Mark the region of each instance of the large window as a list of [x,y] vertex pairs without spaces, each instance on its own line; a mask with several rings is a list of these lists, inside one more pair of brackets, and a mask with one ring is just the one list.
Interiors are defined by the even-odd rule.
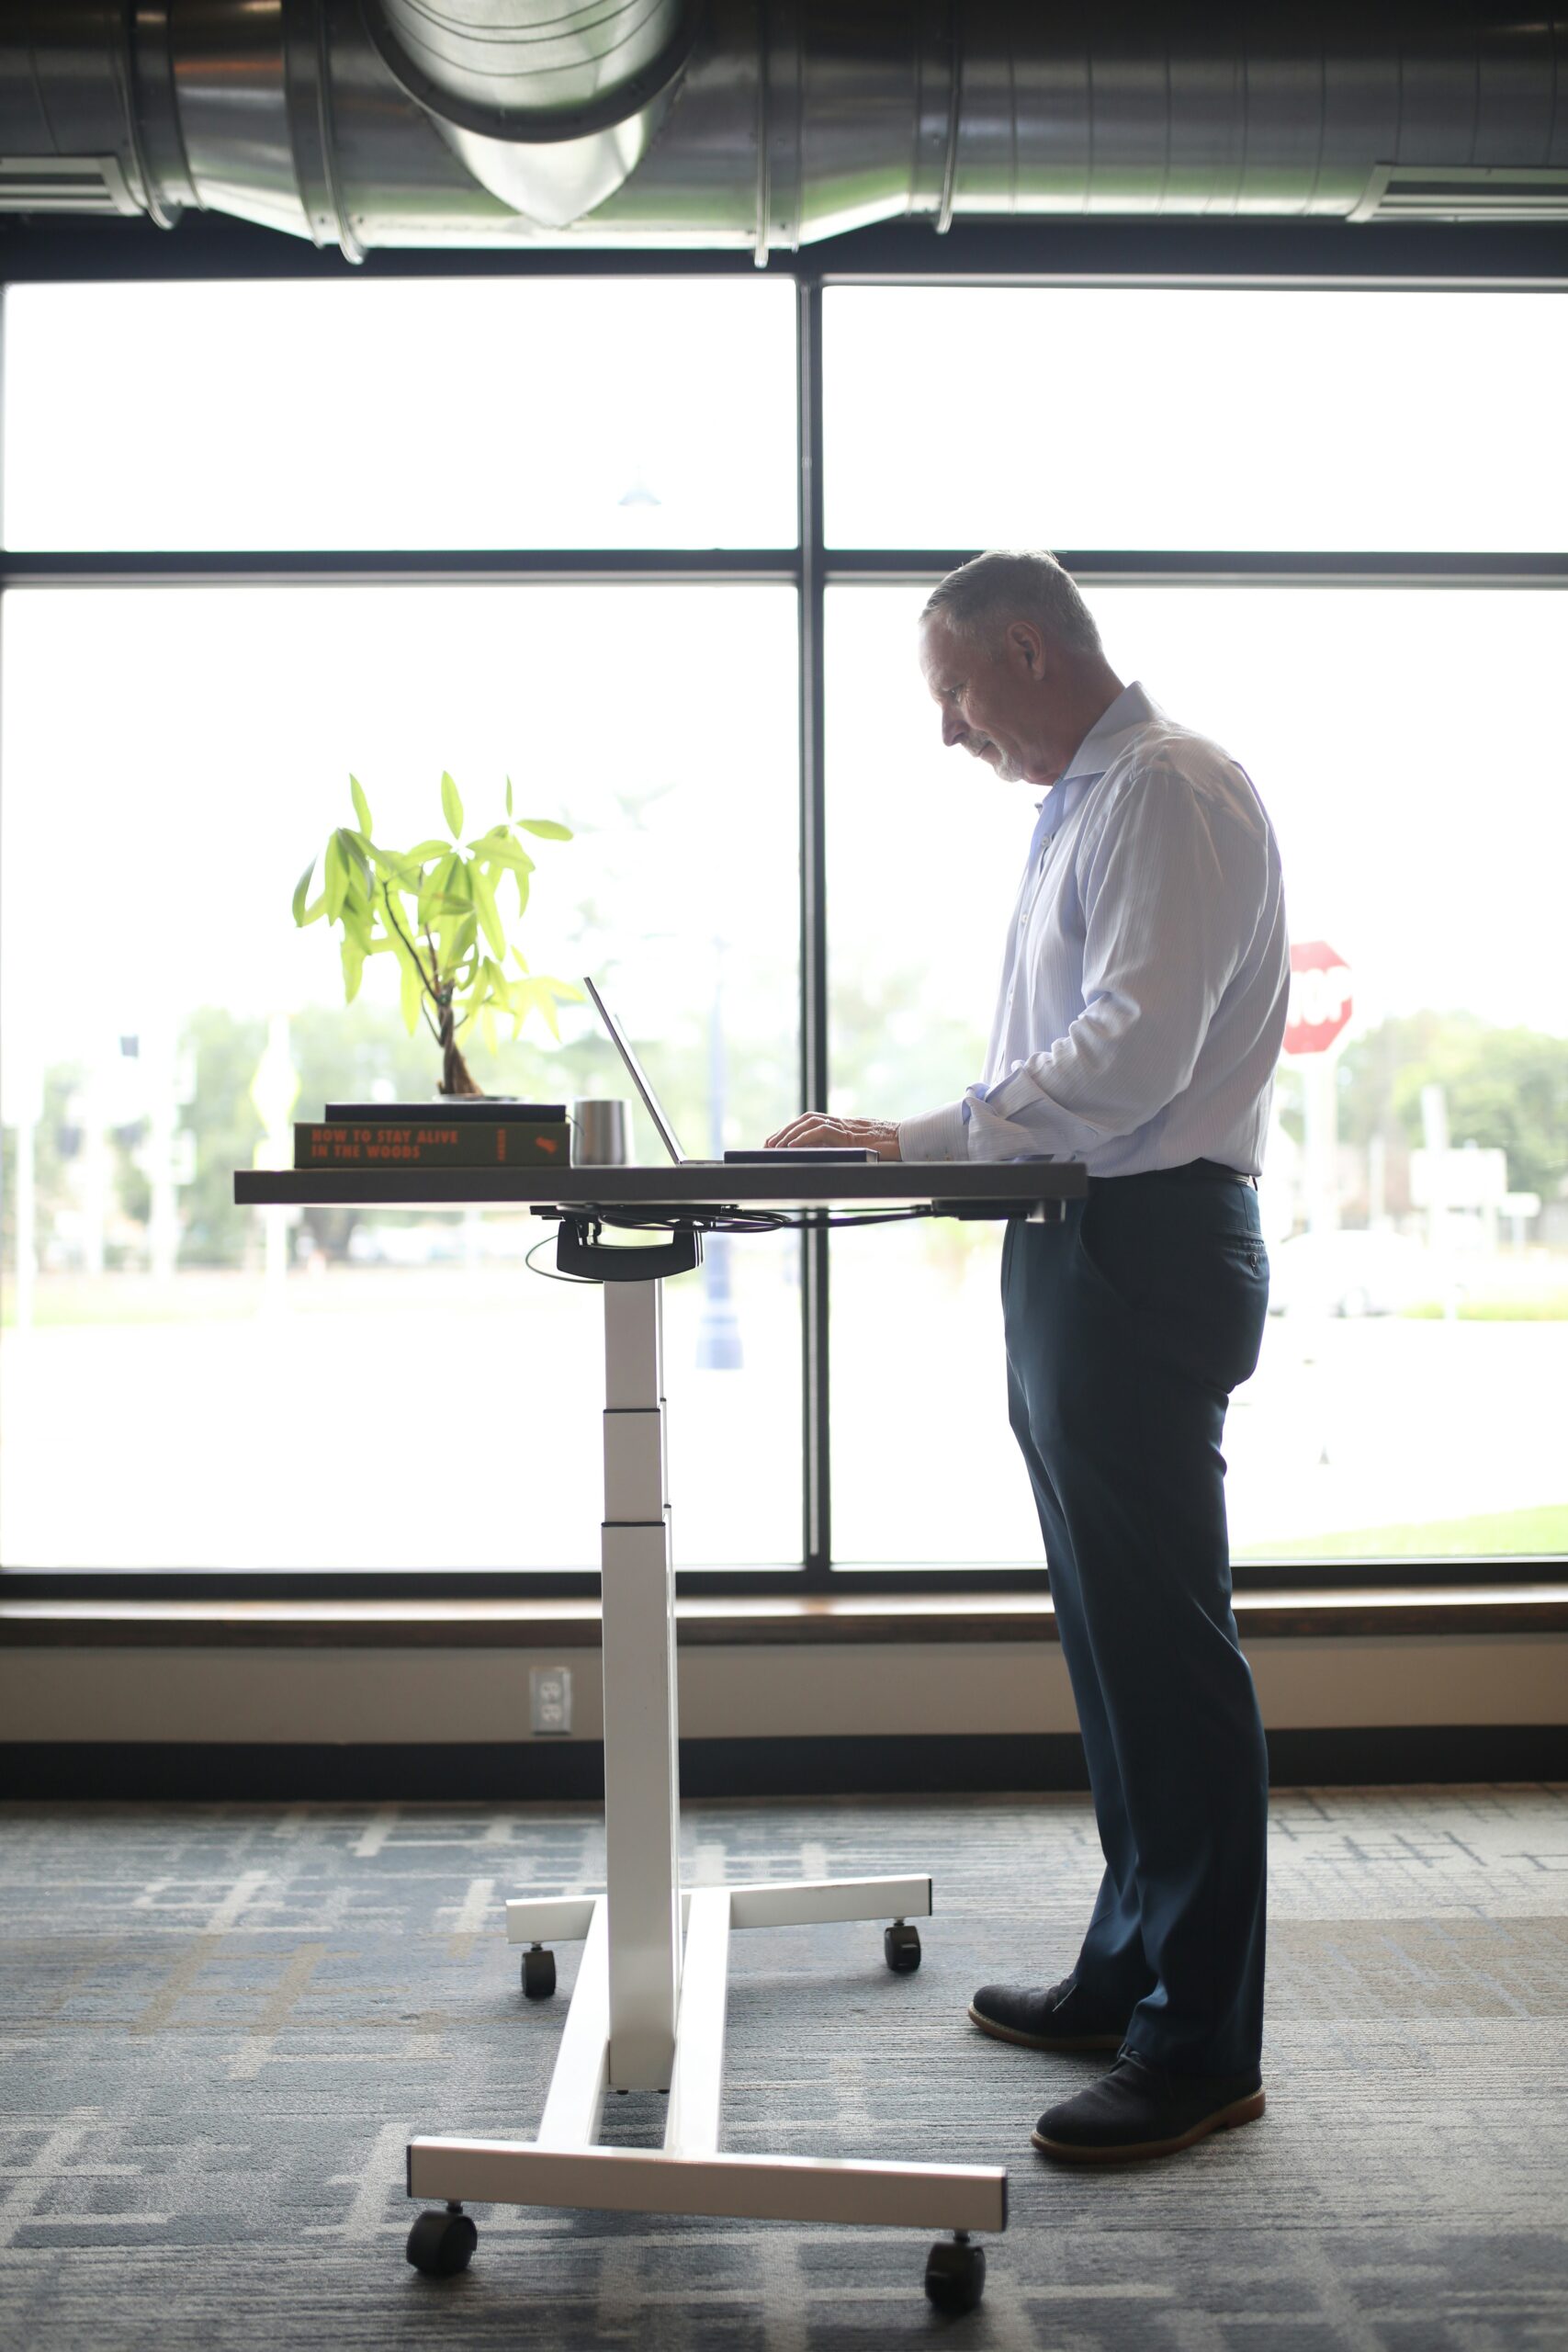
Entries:
[[[1282,1063],[1262,1195],[1276,1311],[1228,1430],[1232,1526],[1241,1573],[1529,1556],[1568,1549],[1555,1403],[1568,1387],[1568,989],[1559,940],[1568,775],[1551,697],[1568,663],[1568,502],[1541,451],[1568,345],[1562,296],[1535,291],[795,284],[716,267],[708,275],[18,286],[6,293],[0,827],[0,1057],[6,1145],[0,1349],[0,1566],[62,1572],[588,1571],[597,1556],[601,1318],[523,1267],[541,1227],[521,1216],[304,1212],[275,1243],[231,1198],[282,1075],[307,1116],[326,1098],[429,1092],[435,1062],[378,966],[345,1007],[333,935],[289,922],[290,889],[361,779],[385,838],[429,833],[445,768],[482,825],[512,776],[520,810],[566,820],[576,838],[541,850],[526,927],[536,970],[604,976],[694,1152],[764,1136],[825,1073],[829,1107],[901,1115],[954,1097],[978,1074],[1000,941],[1034,799],[943,752],[914,660],[915,617],[944,561],[988,543],[1070,550],[1118,668],[1248,767],[1280,830],[1294,940],[1325,948],[1297,1008],[1349,1007],[1329,1048]],[[1004,1416],[995,1229],[938,1225],[718,1244],[667,1305],[677,1558],[708,1576],[1040,1576],[1040,1539]],[[604,1040],[569,1006],[561,1031],[474,1046],[487,1085],[550,1100],[625,1091]]]
[[[233,1207],[231,1177],[261,1138],[268,1048],[299,1080],[300,1116],[320,1116],[324,1098],[430,1095],[440,1073],[433,1041],[405,1033],[389,958],[368,964],[355,1006],[345,1009],[334,933],[294,928],[288,904],[299,871],[348,811],[349,772],[360,778],[382,839],[404,846],[440,829],[440,775],[453,773],[476,832],[497,819],[508,772],[522,812],[567,821],[575,838],[540,848],[524,936],[539,974],[599,977],[641,1046],[688,1150],[766,1132],[792,1114],[798,1085],[794,600],[779,586],[18,590],[7,599],[1,837],[6,1071],[42,1096],[34,1329],[0,1347],[0,1556],[18,1566],[175,1567],[585,1567],[597,1557],[602,1318],[521,1262],[547,1230],[525,1214],[459,1217],[304,1213],[292,1225],[287,1281],[267,1283],[258,1215]],[[772,1566],[799,1557],[797,1252],[772,1238],[716,1255],[668,1301],[672,1466],[685,1565]],[[468,1049],[491,1089],[548,1101],[625,1092],[606,1040],[571,1006],[558,1051],[541,1023]],[[761,1425],[771,1443],[750,1457],[744,1433]]]
[[[1562,876],[1568,867],[1568,752],[1542,737],[1540,695],[1568,666],[1568,600],[1539,592],[1103,586],[1092,597],[1112,665],[1240,757],[1264,797],[1280,838],[1293,937],[1329,942],[1348,971],[1353,1016],[1330,1053],[1286,1061],[1259,1194],[1272,1260],[1274,1302],[1258,1373],[1235,1397],[1227,1437],[1232,1542],[1240,1559],[1498,1555],[1568,1548],[1568,1493],[1559,1425],[1568,1384],[1568,1263],[1560,1191],[1568,1159],[1568,969],[1562,956]],[[954,1099],[981,1068],[998,947],[1038,797],[940,747],[937,719],[913,669],[916,593],[845,585],[829,596],[829,900],[834,911],[832,1068],[844,1111],[905,1113]],[[935,1226],[904,1237],[869,1235],[835,1251],[835,1546],[865,1563],[1026,1556],[1032,1506],[1013,1468],[998,1335],[998,1242],[985,1227]],[[1449,1201],[1435,1214],[1421,1100],[1439,1088],[1450,1134]],[[905,1448],[912,1460],[962,1464],[962,1475],[887,1485],[879,1465]],[[1309,1151],[1327,1086],[1333,1144]]]
[[1567,350],[1562,301],[1531,293],[1167,288],[833,288],[826,298],[827,530],[842,547],[946,548],[1017,545],[1078,549],[1274,550],[1562,550],[1568,542],[1568,473],[1545,459]]
[[519,548],[785,546],[795,537],[793,305],[787,284],[663,280],[460,281],[14,287],[6,297],[6,543],[16,549]]

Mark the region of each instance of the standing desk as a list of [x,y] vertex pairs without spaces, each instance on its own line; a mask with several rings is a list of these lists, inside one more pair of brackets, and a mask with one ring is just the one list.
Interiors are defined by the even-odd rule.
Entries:
[[[553,1942],[585,1944],[543,2114],[532,2142],[427,2137],[408,2143],[408,2195],[435,2203],[412,2227],[407,2259],[430,2276],[465,2268],[478,2241],[468,2202],[926,2228],[953,2233],[930,2250],[925,2290],[939,2306],[971,2309],[984,2288],[984,2255],[970,2234],[1006,2227],[1005,2168],[721,2153],[720,2132],[728,1940],[732,1929],[851,1920],[886,1921],[885,1957],[901,1973],[919,1964],[919,1919],[932,1909],[930,1876],[682,1889],[680,1883],[675,1613],[662,1373],[662,1281],[701,1261],[701,1235],[737,1211],[854,1213],[918,1206],[955,1217],[1056,1219],[1088,1188],[1082,1169],[1068,1163],[795,1165],[781,1163],[499,1170],[448,1169],[237,1173],[239,1204],[525,1205],[558,1223],[558,1265],[603,1287],[606,1367],[602,1578],[606,1890],[593,1896],[508,1901],[507,1939],[525,1946],[523,1990],[536,1998],[554,1991]],[[649,2151],[604,2146],[598,2136],[606,2093],[642,2088],[669,2094],[663,2147]],[[657,1218],[660,1230],[632,1244],[605,1240],[606,1226]]]

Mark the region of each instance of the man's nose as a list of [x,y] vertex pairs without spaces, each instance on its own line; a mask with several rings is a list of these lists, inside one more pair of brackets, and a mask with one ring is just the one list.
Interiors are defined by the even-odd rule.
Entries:
[[968,730],[957,714],[951,711],[944,711],[942,715],[942,741],[945,747],[951,748],[962,742]]

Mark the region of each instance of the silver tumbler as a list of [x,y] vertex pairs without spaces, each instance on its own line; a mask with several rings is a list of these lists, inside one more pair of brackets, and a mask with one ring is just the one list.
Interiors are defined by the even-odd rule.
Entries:
[[571,1106],[573,1165],[583,1166],[626,1165],[628,1159],[628,1105],[621,1099],[589,1099],[574,1101]]

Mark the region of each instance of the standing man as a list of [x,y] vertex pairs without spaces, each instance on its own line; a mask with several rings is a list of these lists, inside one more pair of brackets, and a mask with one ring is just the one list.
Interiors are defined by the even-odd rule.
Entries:
[[1028,1466],[1043,1531],[1057,1627],[1084,1740],[1106,1871],[1074,1968],[1048,1989],[988,1984],[975,1995],[969,2016],[985,2033],[1037,2050],[1116,2052],[1108,2074],[1041,2116],[1033,2143],[1055,2159],[1093,2164],[1170,2154],[1264,2112],[1259,2066],[1265,1939],[1267,1756],[1260,1714],[1233,1616],[1221,1441],[1230,1390],[1256,1368],[1269,1280],[1256,1192],[1287,1006],[1289,958],[1280,863],[1272,827],[1247,775],[1216,745],[1168,718],[1136,683],[1124,686],[1105,661],[1096,624],[1073,582],[1048,553],[986,552],[942,580],[921,614],[920,662],[949,747],[962,747],[1005,782],[1045,787],[1008,938],[985,1076],[960,1102],[898,1123],[804,1117],[772,1141],[873,1143],[884,1158],[927,1161],[1069,1157],[1084,1161],[1090,1188],[1057,1225],[1008,1224],[1001,1267],[1010,1422]]

